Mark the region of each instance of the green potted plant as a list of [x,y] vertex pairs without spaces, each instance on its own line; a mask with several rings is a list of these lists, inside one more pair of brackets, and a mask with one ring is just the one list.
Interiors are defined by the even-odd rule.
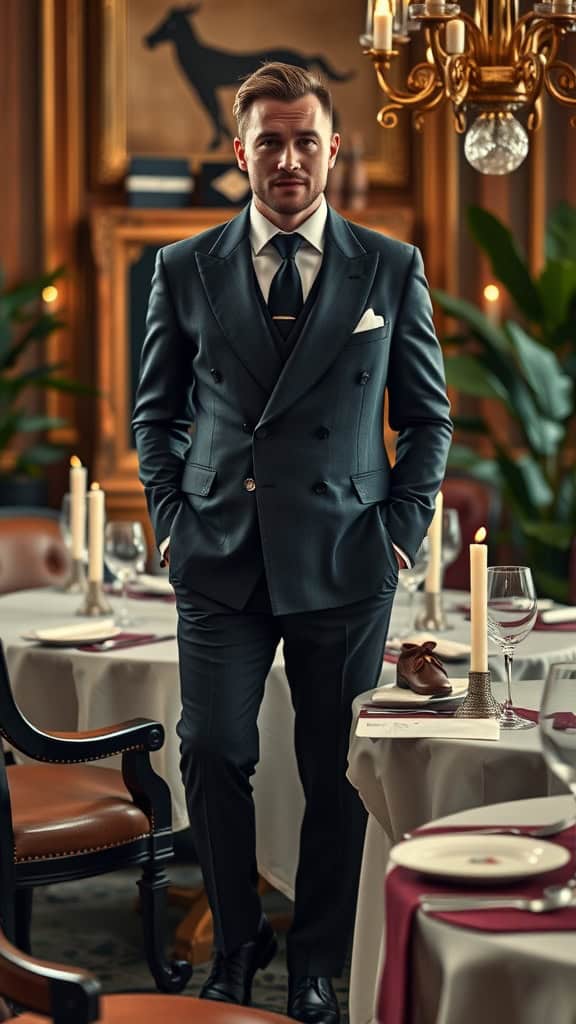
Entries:
[[45,468],[63,458],[66,450],[50,441],[45,433],[66,424],[64,419],[35,411],[34,393],[51,391],[86,392],[85,388],[60,373],[64,364],[48,362],[44,354],[45,343],[53,333],[63,327],[63,323],[41,300],[42,290],[53,285],[63,272],[59,269],[9,288],[5,287],[3,274],[0,268],[0,505],[33,504],[46,503]]
[[[546,231],[545,265],[537,277],[532,275],[509,230],[496,218],[479,207],[468,208],[468,224],[473,238],[487,256],[495,278],[507,290],[518,316],[494,325],[475,304],[438,290],[432,293],[437,304],[460,323],[460,331],[443,338],[448,383],[457,391],[478,399],[490,399],[506,409],[506,428],[487,411],[473,416],[455,416],[456,436],[449,462],[454,469],[491,482],[499,488],[508,511],[509,533],[516,555],[532,567],[539,594],[565,602],[568,598],[569,551],[576,533],[576,468],[574,454],[576,433],[576,209],[563,202],[550,214]],[[488,453],[481,456],[471,443],[474,436],[488,439]]]

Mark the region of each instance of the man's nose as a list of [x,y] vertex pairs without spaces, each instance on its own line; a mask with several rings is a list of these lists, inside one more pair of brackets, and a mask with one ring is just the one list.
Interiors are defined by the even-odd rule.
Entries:
[[295,146],[291,144],[286,144],[280,155],[279,162],[279,168],[287,170],[294,170],[300,167],[300,161]]

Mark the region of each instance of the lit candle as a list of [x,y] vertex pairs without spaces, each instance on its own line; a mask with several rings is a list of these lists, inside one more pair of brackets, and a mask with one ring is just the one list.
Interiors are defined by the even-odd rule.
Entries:
[[483,294],[485,302],[485,314],[487,319],[495,326],[499,326],[500,316],[500,289],[496,284],[490,283],[485,286],[483,290]]
[[88,579],[92,581],[101,582],[103,578],[103,552],[105,505],[105,494],[97,482],[93,482],[87,495],[88,513]]
[[474,672],[488,672],[487,604],[487,546],[484,542],[486,537],[486,529],[482,527],[475,533],[474,542],[470,546],[470,612],[471,634],[471,647],[470,670]]
[[69,486],[70,496],[71,555],[75,560],[84,558],[86,521],[86,468],[82,466],[80,459],[74,455],[70,460]]
[[442,492],[438,492],[435,501],[435,510],[433,518],[428,530],[429,550],[429,561],[427,573],[425,580],[425,591],[429,593],[439,593],[441,588],[441,567],[442,531],[443,509],[443,496]]
[[463,53],[465,49],[465,39],[466,35],[465,24],[461,19],[455,19],[448,22],[446,26],[445,46],[447,53],[455,55]]
[[373,45],[376,50],[388,51],[392,50],[393,16],[388,5],[387,0],[377,0],[374,12]]

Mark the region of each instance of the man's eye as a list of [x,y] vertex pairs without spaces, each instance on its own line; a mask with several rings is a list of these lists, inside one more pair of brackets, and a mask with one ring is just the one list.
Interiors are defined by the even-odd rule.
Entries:
[[313,138],[304,138],[301,140],[301,144],[306,148],[313,148],[316,144],[316,140]]

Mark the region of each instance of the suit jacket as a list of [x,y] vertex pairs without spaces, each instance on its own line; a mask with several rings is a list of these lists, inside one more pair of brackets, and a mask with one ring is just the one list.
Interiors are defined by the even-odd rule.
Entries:
[[[280,614],[339,606],[375,593],[397,566],[392,540],[414,558],[434,512],[434,497],[442,482],[452,431],[440,349],[433,326],[431,304],[418,249],[351,223],[329,208],[321,282],[291,355],[283,365],[266,310],[258,296],[250,249],[248,208],[230,222],[159,250],[152,286],[133,423],[143,483],[157,540],[170,536],[170,577],[178,593],[198,592],[234,608],[243,607],[264,567],[273,611]],[[395,465],[391,469],[383,442],[384,394],[387,388],[390,425],[399,432]],[[362,314],[370,307],[384,318],[384,326],[353,334]]]

